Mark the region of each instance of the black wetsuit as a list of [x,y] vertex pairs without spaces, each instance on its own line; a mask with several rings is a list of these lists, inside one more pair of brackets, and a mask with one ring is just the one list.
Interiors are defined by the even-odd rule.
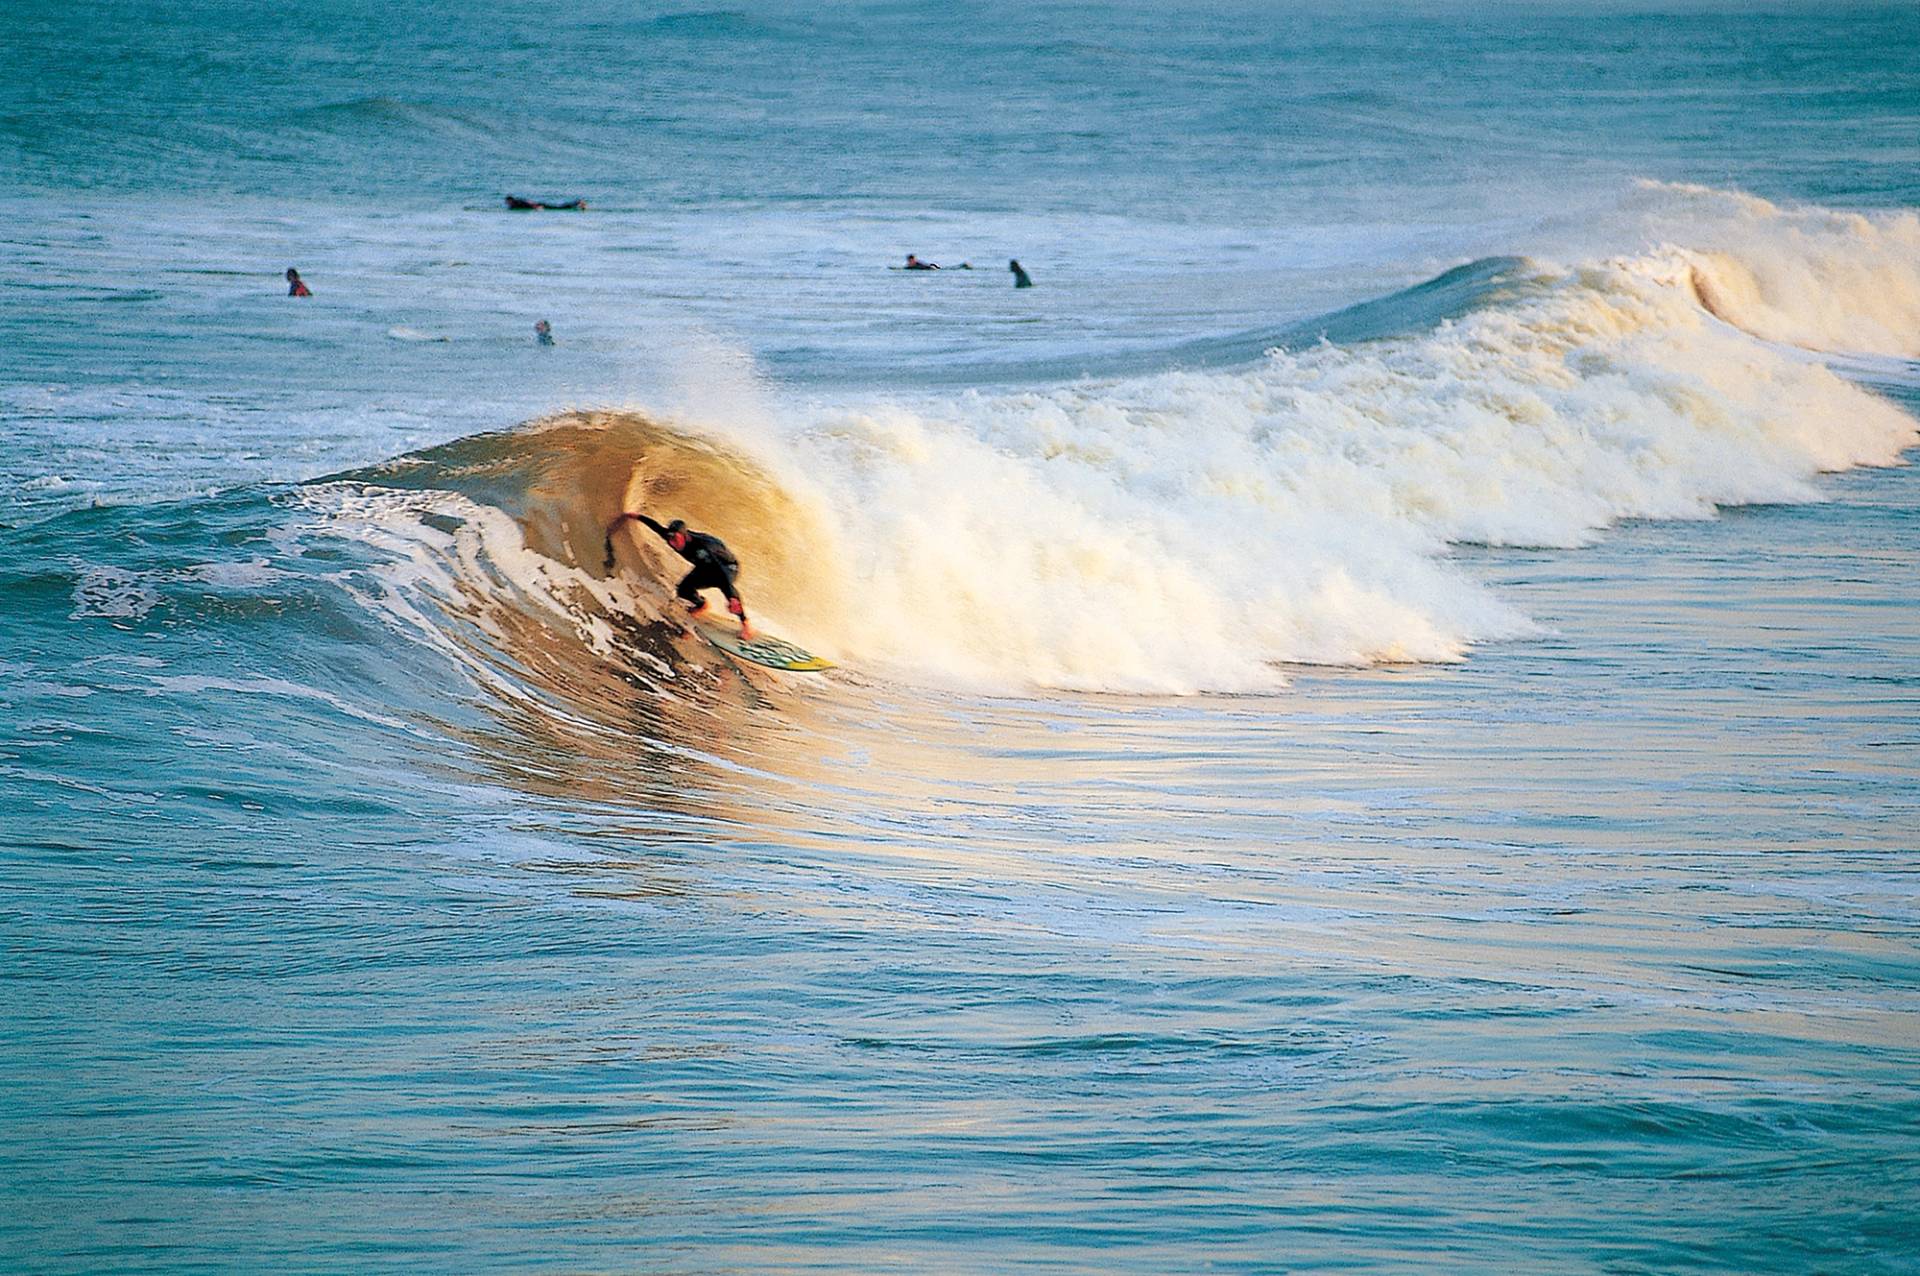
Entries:
[[[675,593],[695,609],[701,605],[700,591],[707,588],[719,589],[731,603],[737,603],[740,597],[733,583],[739,572],[739,564],[732,553],[718,537],[685,529],[686,545],[676,551],[693,565],[693,569],[679,583]],[[669,537],[668,529],[649,516],[641,514],[633,516],[664,539]]]

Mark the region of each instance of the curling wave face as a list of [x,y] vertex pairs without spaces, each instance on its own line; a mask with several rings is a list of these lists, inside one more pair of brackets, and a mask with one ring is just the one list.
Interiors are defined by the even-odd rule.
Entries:
[[[1722,504],[1816,500],[1816,473],[1893,462],[1916,439],[1914,418],[1801,348],[1902,352],[1914,331],[1904,307],[1918,294],[1914,218],[1795,213],[1720,192],[1647,185],[1642,201],[1686,205],[1708,249],[1671,247],[1566,266],[1525,259],[1491,259],[1318,323],[1323,340],[1275,347],[1254,364],[1019,391],[845,401],[774,409],[750,431],[722,422],[658,422],[633,412],[567,413],[348,476],[353,482],[451,492],[502,521],[449,580],[506,579],[526,597],[591,599],[539,609],[566,616],[585,641],[606,649],[612,616],[661,617],[678,563],[646,538],[623,540],[612,579],[600,568],[603,526],[622,508],[646,508],[718,532],[741,552],[749,604],[779,631],[837,658],[915,678],[1131,691],[1239,690],[1275,683],[1283,665],[1459,660],[1474,642],[1528,634],[1531,622],[1448,561],[1455,543],[1576,547],[1621,518],[1704,518]],[[1727,248],[1741,235],[1766,251]]]
[[[711,688],[731,668],[718,654],[683,634],[671,589],[684,564],[647,533],[609,526],[620,511],[666,501],[704,525],[719,528],[756,563],[766,600],[805,617],[822,592],[810,587],[808,516],[752,460],[631,413],[579,412],[548,417],[507,432],[479,435],[308,485],[299,491],[294,543],[357,564],[340,579],[364,611],[458,667],[495,702],[568,737],[571,754],[624,753],[637,734],[657,743],[687,736],[669,720],[677,713],[715,710]],[[660,718],[636,725],[630,718],[641,703],[657,706]]]

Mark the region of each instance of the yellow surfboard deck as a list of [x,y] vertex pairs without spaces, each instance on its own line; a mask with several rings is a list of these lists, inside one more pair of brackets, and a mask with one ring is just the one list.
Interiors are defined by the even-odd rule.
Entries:
[[736,621],[707,620],[703,618],[695,622],[702,637],[715,647],[741,659],[767,667],[788,672],[818,672],[836,667],[833,663],[810,653],[786,640],[756,631],[754,638],[741,639]]

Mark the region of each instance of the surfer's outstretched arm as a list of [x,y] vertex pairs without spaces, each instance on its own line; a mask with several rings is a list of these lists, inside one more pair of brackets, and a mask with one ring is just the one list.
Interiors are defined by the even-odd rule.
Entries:
[[645,525],[664,539],[671,535],[671,529],[643,513],[628,511],[624,511],[607,527],[608,538],[628,520],[637,521]]
[[646,514],[629,511],[624,511],[608,526],[606,534],[606,556],[605,565],[608,570],[612,570],[614,563],[612,536],[626,522],[630,520],[641,522],[662,538],[672,544],[673,528],[663,525]]

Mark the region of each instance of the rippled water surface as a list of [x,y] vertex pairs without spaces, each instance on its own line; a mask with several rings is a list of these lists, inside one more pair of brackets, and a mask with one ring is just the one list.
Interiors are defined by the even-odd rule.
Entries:
[[[395,10],[330,0],[273,18],[222,4],[75,9],[27,0],[0,15],[0,488],[0,1268],[23,1271],[1170,1271],[1915,1272],[1920,1216],[1920,522],[1920,248],[1911,6],[1294,9],[1097,5]],[[760,623],[840,661],[825,678],[771,675],[672,633],[672,560],[606,520],[637,503],[725,534]],[[508,215],[503,192],[590,198],[588,213]],[[923,278],[886,270],[907,250],[977,267]],[[289,263],[314,283],[310,304],[283,296]]]
[[632,750],[581,759],[498,710],[473,716],[470,747],[450,748],[392,718],[338,741],[346,715],[266,677],[260,649],[214,652],[172,624],[93,618],[85,659],[50,661],[59,621],[14,648],[9,785],[40,782],[11,818],[7,1244],[48,1264],[443,1265],[451,1268],[992,1267],[1015,1261],[1133,1270],[1347,1264],[1648,1268],[1899,1270],[1913,1219],[1916,997],[1914,482],[1896,471],[1838,481],[1833,504],[1626,530],[1582,555],[1480,553],[1473,569],[1521,597],[1552,636],[1479,653],[1467,666],[1301,674],[1282,694],[1190,700],[933,695],[860,679],[720,713],[683,739],[638,695],[605,711],[632,728]]

